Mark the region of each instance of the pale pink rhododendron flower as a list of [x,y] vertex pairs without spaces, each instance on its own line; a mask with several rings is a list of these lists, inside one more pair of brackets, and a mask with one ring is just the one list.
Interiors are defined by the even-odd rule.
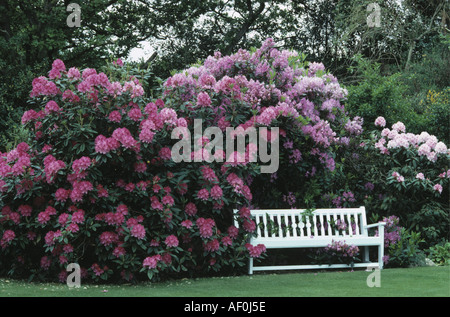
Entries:
[[380,117],[382,116],[378,117],[377,117],[375,121],[375,126],[384,127],[385,127],[386,123],[386,119],[385,121],[384,117]]
[[433,187],[434,190],[440,192],[438,193],[442,193],[443,188],[442,185],[438,184],[435,184]]

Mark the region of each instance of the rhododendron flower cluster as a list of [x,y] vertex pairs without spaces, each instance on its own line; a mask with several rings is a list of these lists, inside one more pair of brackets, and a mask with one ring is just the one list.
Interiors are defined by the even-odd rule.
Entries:
[[393,215],[388,217],[384,217],[382,221],[386,223],[385,227],[384,238],[384,242],[385,248],[387,248],[392,244],[396,244],[400,239],[400,233],[402,228],[399,224],[399,218]]
[[[392,179],[399,183],[418,181],[423,181],[421,186],[429,187],[437,194],[441,194],[443,190],[443,186],[448,184],[445,171],[435,176],[436,172],[427,172],[427,179],[423,171],[418,171],[419,166],[426,168],[433,165],[438,166],[443,164],[445,166],[448,162],[450,151],[445,144],[434,136],[426,132],[423,132],[419,134],[407,133],[405,125],[401,122],[397,122],[392,125],[392,129],[387,128],[383,128],[380,134],[380,138],[375,142],[374,147],[378,149],[380,154],[388,156],[403,155],[408,155],[409,161],[416,160],[416,166],[410,176],[402,175],[396,170],[392,171],[388,179]],[[385,127],[378,122],[385,122],[384,117],[378,117],[375,122],[375,126]],[[399,169],[404,167],[399,165]]]
[[199,229],[200,236],[203,238],[210,238],[213,234],[213,228],[215,227],[215,223],[214,220],[210,218],[206,219],[202,218],[198,218],[196,222],[196,224]]
[[249,253],[252,258],[259,258],[263,252],[264,253],[266,251],[266,247],[262,244],[257,244],[259,245],[254,246],[248,243],[246,245],[247,250],[248,248]]
[[349,245],[343,241],[339,241],[333,240],[331,244],[327,245],[322,252],[328,253],[331,256],[340,256],[346,258],[352,258],[356,257],[359,253],[359,249],[358,246],[353,245]]
[[[381,133],[381,137],[374,146],[383,154],[389,155],[391,149],[402,148],[406,149],[411,148],[416,149],[418,155],[426,157],[430,162],[436,162],[439,154],[448,155],[450,152],[446,145],[442,142],[438,141],[436,137],[425,132],[423,132],[417,135],[412,133],[406,133],[406,127],[402,122],[398,122],[392,125],[392,129],[384,128]],[[376,119],[379,121],[384,120],[383,116]],[[375,125],[379,125],[376,120]]]
[[16,236],[15,235],[14,231],[10,230],[5,230],[3,233],[3,235],[0,241],[0,247],[3,249],[5,249],[11,241],[15,239]]

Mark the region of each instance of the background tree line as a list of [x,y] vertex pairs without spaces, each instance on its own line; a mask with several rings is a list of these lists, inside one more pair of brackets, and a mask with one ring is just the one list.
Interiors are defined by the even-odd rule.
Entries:
[[[68,27],[66,20],[69,13],[65,10],[71,1],[45,0],[31,1],[3,0],[0,5],[0,152],[11,148],[28,134],[20,125],[20,115],[23,109],[30,107],[27,102],[33,78],[44,75],[54,59],[60,58],[69,66],[98,68],[105,60],[119,57],[126,58],[131,50],[143,41],[149,41],[156,52],[151,57],[136,63],[153,74],[155,78],[167,78],[173,70],[180,70],[219,51],[225,54],[259,45],[268,37],[272,37],[280,49],[292,49],[306,53],[308,60],[322,62],[349,90],[347,109],[355,115],[362,115],[369,125],[372,119],[383,114],[391,124],[399,120],[406,123],[409,131],[417,133],[425,130],[449,144],[450,53],[449,16],[450,8],[446,0],[353,0],[293,0],[289,1],[239,0],[182,0],[78,0],[81,10],[81,27]],[[381,9],[380,27],[369,27],[366,20],[368,15],[367,6],[373,2],[378,3]],[[154,78],[146,92],[158,84]]]

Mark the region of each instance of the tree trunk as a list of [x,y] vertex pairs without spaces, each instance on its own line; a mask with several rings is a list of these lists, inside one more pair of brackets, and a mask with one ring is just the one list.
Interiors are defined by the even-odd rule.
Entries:
[[228,55],[232,53],[235,47],[239,42],[247,33],[249,29],[257,19],[259,16],[263,11],[265,7],[265,1],[259,2],[259,6],[257,11],[253,12],[251,5],[251,0],[247,1],[249,9],[249,13],[248,17],[245,22],[244,20],[242,26],[236,34],[231,41],[231,42],[226,48],[224,51],[225,54]]
[[408,70],[410,66],[412,60],[412,56],[415,48],[416,42],[417,41],[413,40],[412,41],[409,48],[408,53],[407,59],[405,67],[405,70]]

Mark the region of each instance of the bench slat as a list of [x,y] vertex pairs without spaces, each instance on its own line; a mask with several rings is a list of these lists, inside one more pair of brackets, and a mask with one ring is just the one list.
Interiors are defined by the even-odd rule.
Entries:
[[287,229],[287,236],[290,237],[294,237],[293,230],[292,231],[293,226],[292,219],[291,221],[291,216],[290,214],[286,214],[285,216],[285,220]]
[[266,236],[265,231],[265,227],[261,221],[261,217],[259,216],[255,217],[257,218],[257,223],[259,234],[257,235],[262,236],[266,237],[264,236]]
[[290,220],[292,228],[292,235],[293,237],[297,237],[298,236],[297,233],[297,227],[296,220],[294,215],[290,215]]
[[353,230],[352,224],[351,215],[349,212],[347,215],[346,213],[346,217],[348,222],[348,235],[352,236],[354,235]]
[[307,233],[307,237],[311,237],[311,225],[310,221],[309,216],[306,216],[306,225]]
[[355,212],[354,211],[354,215],[356,230],[356,235],[360,235],[359,222],[359,217],[357,213]]
[[299,218],[299,224],[300,232],[300,236],[303,237],[305,236],[304,232],[305,224],[303,221],[302,217],[300,215]]
[[324,219],[322,214],[318,215],[320,216],[320,232],[322,237],[325,236],[324,227]]
[[278,237],[282,237],[282,231],[281,218],[280,214],[277,214],[276,216],[278,227]]
[[327,236],[332,236],[332,231],[330,219],[330,214],[328,213],[327,212],[326,217],[328,225],[327,232]]
[[265,237],[269,237],[269,233],[267,225],[267,220],[265,215],[263,216],[262,216],[264,228],[264,235]]

